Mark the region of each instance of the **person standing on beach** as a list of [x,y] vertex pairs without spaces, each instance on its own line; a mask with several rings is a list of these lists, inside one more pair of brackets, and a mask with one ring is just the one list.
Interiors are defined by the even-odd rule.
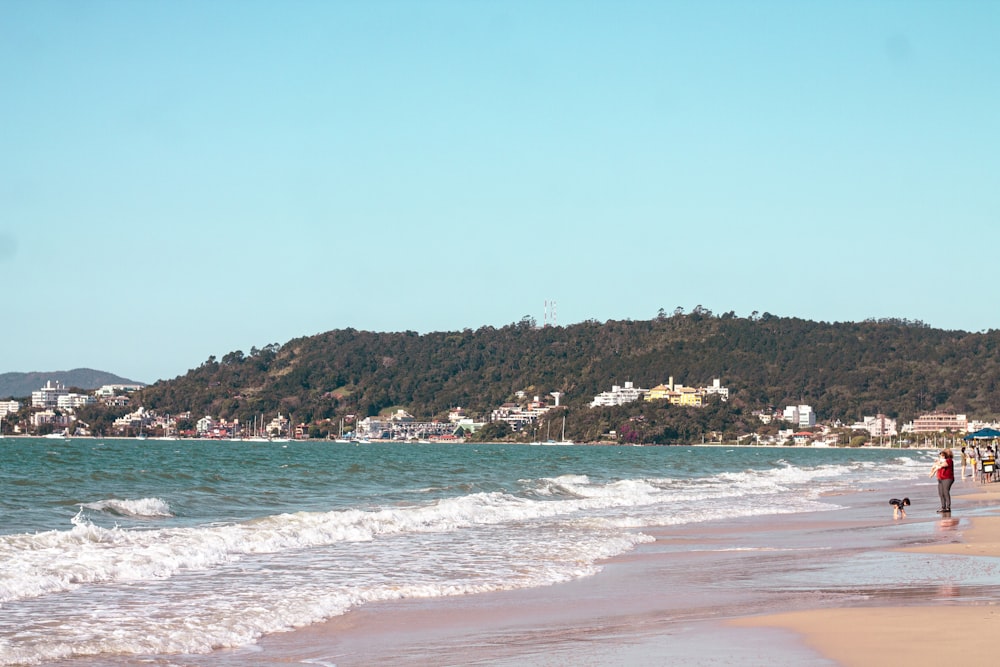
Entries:
[[961,471],[961,475],[963,482],[966,475],[966,470],[969,458],[965,445],[961,449],[961,462],[962,466]]
[[938,491],[941,504],[941,508],[936,512],[941,513],[950,513],[951,498],[950,493],[951,488],[954,482],[954,464],[951,449],[945,449],[940,452],[938,459],[935,462],[929,476],[936,476],[938,481]]

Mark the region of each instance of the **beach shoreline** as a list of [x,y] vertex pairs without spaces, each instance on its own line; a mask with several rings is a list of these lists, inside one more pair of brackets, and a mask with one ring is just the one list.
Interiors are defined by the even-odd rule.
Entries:
[[[906,573],[933,570],[935,558],[994,559],[1000,554],[1000,518],[990,516],[1000,504],[1000,485],[978,485],[967,478],[956,485],[954,517],[935,516],[936,488],[918,480],[906,493],[915,501],[906,519],[892,520],[888,490],[875,486],[828,499],[839,507],[829,512],[743,518],[648,530],[657,540],[607,562],[598,575],[548,587],[443,598],[402,600],[365,605],[321,624],[262,638],[256,646],[217,653],[209,661],[184,664],[313,664],[346,666],[371,664],[418,665],[460,665],[660,664],[861,665],[893,663],[885,658],[905,644],[922,653],[912,664],[931,664],[950,648],[935,652],[918,639],[937,623],[977,619],[993,609],[988,590],[973,571],[971,583]],[[869,644],[853,641],[851,650],[838,650],[844,637],[830,628],[871,627]],[[884,581],[891,572],[904,572],[897,581]]]
[[[966,522],[959,539],[918,546],[902,547],[899,552],[927,555],[927,567],[938,571],[939,586],[923,600],[906,604],[825,608],[741,618],[730,622],[735,627],[780,629],[793,632],[808,646],[836,664],[851,667],[871,667],[889,664],[905,664],[917,667],[937,665],[959,656],[966,664],[990,664],[996,659],[991,630],[1000,618],[1000,595],[966,586],[952,574],[969,564],[960,561],[982,561],[981,566],[992,572],[1000,560],[1000,484],[988,483],[971,487],[967,483],[955,493],[956,507],[977,504],[979,510],[991,513],[964,520],[951,517],[940,518],[939,523],[957,525]],[[960,648],[950,638],[950,628],[963,627]]]
[[[972,524],[997,513],[993,489],[962,479],[956,484],[954,517],[938,516],[936,484],[927,474],[932,455],[919,453],[691,448],[617,452],[568,447],[556,456],[530,448],[256,448],[253,455],[228,468],[228,447],[103,447],[35,447],[37,467],[24,466],[23,479],[54,462],[81,479],[73,497],[93,500],[71,530],[63,530],[70,510],[49,511],[46,498],[67,495],[60,486],[18,503],[32,510],[11,535],[45,524],[66,544],[63,558],[68,565],[89,559],[95,570],[127,561],[137,548],[87,548],[82,556],[74,532],[118,530],[118,521],[140,548],[147,543],[179,563],[166,579],[134,568],[132,580],[74,587],[11,607],[34,626],[8,614],[4,631],[25,658],[5,648],[3,664],[48,664],[58,667],[110,667],[143,664],[177,667],[244,667],[248,665],[619,665],[841,665],[796,627],[766,620],[788,613],[843,609],[981,604],[993,599],[995,557],[933,553],[933,549],[983,542]],[[186,565],[195,556],[217,557],[220,536],[226,537],[226,558],[208,567]],[[910,497],[907,519],[893,520],[889,497]],[[128,478],[134,469],[143,472],[134,488],[112,492],[107,482]],[[206,490],[231,504],[209,508],[198,502]],[[944,558],[952,578],[944,583],[933,564]],[[115,514],[121,506],[150,518],[127,519]],[[149,504],[171,508],[171,516],[153,517]],[[92,633],[93,645],[70,644],[84,632]],[[46,554],[48,566],[56,575],[66,568]],[[95,609],[93,617],[79,618],[78,608]]]

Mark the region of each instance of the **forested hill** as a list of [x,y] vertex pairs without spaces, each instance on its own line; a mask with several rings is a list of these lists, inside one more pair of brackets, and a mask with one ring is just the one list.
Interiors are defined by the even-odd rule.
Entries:
[[813,406],[821,419],[853,420],[879,412],[907,420],[930,410],[956,411],[983,417],[1000,413],[1000,331],[977,334],[934,329],[917,322],[891,320],[833,324],[770,316],[742,318],[730,314],[717,316],[698,309],[646,321],[587,322],[563,327],[536,327],[529,318],[505,327],[422,334],[338,330],[210,359],[180,378],[154,383],[136,398],[149,409],[244,419],[281,410],[308,424],[349,414],[373,415],[388,407],[402,406],[419,419],[443,416],[450,407],[463,406],[472,416],[483,416],[521,390],[546,397],[552,391],[564,392],[563,404],[582,417],[594,395],[628,379],[644,389],[673,379],[687,386],[702,386],[717,378],[732,391],[731,407],[747,410],[804,402]]

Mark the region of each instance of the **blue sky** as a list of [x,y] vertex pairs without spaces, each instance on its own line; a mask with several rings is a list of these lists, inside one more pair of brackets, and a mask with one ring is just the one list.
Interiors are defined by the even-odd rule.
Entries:
[[679,306],[748,315],[755,311],[828,322],[900,316],[948,329],[1000,329],[996,305],[1000,227],[1000,2],[672,2],[360,1],[66,2],[11,0],[0,4],[0,275],[5,291],[0,329],[0,372],[97,368],[147,382],[179,376],[210,357],[339,328],[421,332],[506,325],[528,315],[542,322],[545,300],[556,300],[558,323],[651,317]]

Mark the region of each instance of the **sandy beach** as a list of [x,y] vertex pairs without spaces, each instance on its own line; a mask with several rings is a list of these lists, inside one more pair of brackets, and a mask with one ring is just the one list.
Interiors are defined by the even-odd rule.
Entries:
[[936,515],[936,487],[928,481],[900,491],[914,500],[906,519],[893,520],[886,489],[871,488],[828,499],[839,508],[829,512],[732,519],[658,530],[655,541],[606,564],[600,575],[550,587],[431,600],[411,599],[367,605],[325,623],[265,638],[254,647],[180,661],[186,665],[288,664],[353,665],[663,665],[932,665],[959,653],[967,664],[983,664],[992,651],[991,622],[997,620],[996,572],[1000,564],[1000,485],[979,485],[967,479],[956,484],[953,516]]
[[[989,560],[984,566],[992,572],[1000,563],[1000,516],[978,516],[965,520],[953,517],[939,520],[942,524],[966,525],[960,531],[961,540],[899,549],[905,552],[927,555],[927,566],[940,574],[940,587],[920,603],[812,610],[761,616],[736,620],[732,624],[739,627],[782,628],[797,632],[808,645],[841,665],[862,667],[891,664],[904,664],[916,667],[936,665],[958,658],[963,664],[980,665],[993,664],[996,660],[994,641],[995,624],[1000,618],[1000,596],[992,591],[963,590],[963,584],[953,576],[953,570],[962,567],[951,556]],[[957,488],[956,507],[960,505],[994,509],[1000,502],[1000,484],[966,485]]]

